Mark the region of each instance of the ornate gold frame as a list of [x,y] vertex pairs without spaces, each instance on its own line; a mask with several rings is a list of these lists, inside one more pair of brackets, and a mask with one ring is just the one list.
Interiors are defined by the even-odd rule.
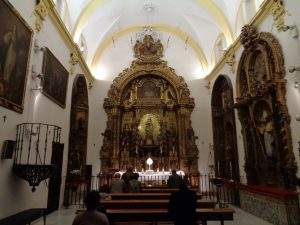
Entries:
[[[177,101],[175,106],[179,116],[179,125],[178,134],[180,154],[180,169],[198,171],[198,150],[195,144],[195,138],[192,131],[192,143],[187,139],[189,129],[192,130],[190,120],[191,114],[195,106],[194,99],[190,97],[190,92],[186,83],[183,77],[176,74],[174,69],[168,66],[166,61],[161,60],[162,54],[162,46],[161,44],[150,39],[154,45],[154,54],[146,58],[145,56],[141,57],[141,53],[136,52],[137,51],[137,44],[134,49],[137,59],[133,61],[130,67],[126,69],[115,78],[108,92],[108,96],[104,101],[103,106],[108,116],[107,127],[105,133],[103,134],[104,138],[103,145],[100,154],[101,164],[102,170],[119,168],[118,159],[118,155],[120,143],[120,119],[121,107],[123,103],[121,98],[125,88],[133,80],[141,76],[154,75],[168,81],[173,87],[175,91]],[[188,146],[193,146],[193,150],[187,152]],[[193,164],[191,167],[187,166],[189,162]]]
[[[237,79],[237,101],[236,105],[242,126],[242,132],[244,136],[245,152],[245,168],[248,178],[251,177],[251,173],[256,170],[254,165],[257,161],[252,162],[250,159],[252,157],[249,152],[252,144],[251,141],[247,140],[246,134],[252,129],[252,140],[259,139],[259,128],[255,122],[256,106],[259,102],[264,102],[270,109],[271,121],[274,125],[274,138],[275,136],[274,147],[276,156],[274,160],[279,164],[272,169],[278,171],[272,174],[274,182],[272,185],[277,186],[294,187],[296,179],[295,173],[297,169],[293,150],[290,126],[290,118],[286,101],[286,87],[284,59],[282,48],[276,38],[270,33],[264,32],[258,33],[253,26],[247,25],[242,29],[241,38],[241,42],[245,49],[241,57],[238,68]],[[251,75],[252,61],[255,57],[255,52],[260,52],[266,61],[266,76],[262,81],[257,84],[251,80],[254,76]],[[264,172],[260,171],[258,177]],[[256,76],[254,79],[260,80]]]

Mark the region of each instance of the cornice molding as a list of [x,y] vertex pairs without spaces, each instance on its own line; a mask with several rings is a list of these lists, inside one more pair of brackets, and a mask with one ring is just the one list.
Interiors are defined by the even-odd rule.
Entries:
[[[232,45],[227,49],[225,53],[220,59],[211,72],[205,78],[206,80],[211,81],[217,77],[219,75],[220,71],[228,61],[230,61],[231,56],[241,47],[241,35],[239,35]],[[273,11],[274,7],[276,8],[278,4],[278,0],[265,0],[262,4],[261,8],[259,10],[249,23],[249,25],[256,27],[258,27],[269,15],[273,15],[274,16]],[[275,17],[274,17],[274,22],[275,20],[276,22]]]
[[55,7],[53,0],[41,0],[40,2],[35,9],[35,15],[38,9],[40,4],[44,5],[43,8],[46,7],[47,14],[57,29],[59,33],[69,48],[70,52],[70,66],[71,70],[74,70],[74,67],[77,63],[74,64],[74,59],[73,61],[72,56],[76,56],[76,62],[78,59],[78,62],[86,78],[90,84],[94,82],[94,78],[88,66],[79,49],[78,45],[74,42],[72,37],[65,25],[61,19]]

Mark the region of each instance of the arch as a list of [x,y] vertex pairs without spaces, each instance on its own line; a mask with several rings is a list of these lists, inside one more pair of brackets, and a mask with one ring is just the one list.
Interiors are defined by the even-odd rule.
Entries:
[[[193,38],[189,37],[186,33],[175,27],[163,24],[152,24],[147,26],[152,26],[155,30],[172,34],[179,38],[184,42],[187,40],[187,44],[189,44],[193,49],[197,55],[204,72],[208,69],[208,62],[206,57],[201,47]],[[140,24],[142,25],[138,25],[130,26],[119,31],[111,35],[100,42],[96,49],[91,65],[92,68],[95,68],[97,63],[99,62],[104,51],[109,45],[113,44],[113,39],[117,39],[129,33],[141,31],[146,25],[144,24]]]
[[228,179],[233,179],[237,181],[239,180],[239,163],[237,145],[237,140],[235,119],[234,108],[233,89],[231,81],[229,77],[225,75],[219,75],[214,84],[212,92],[212,98],[211,102],[212,112],[213,134],[214,145],[215,165],[215,174],[221,177]]
[[[233,42],[233,36],[231,28],[229,23],[226,17],[220,8],[214,3],[210,0],[197,0],[196,2],[198,3],[200,7],[203,7],[208,10],[217,22],[218,25],[220,29],[224,34],[226,38],[227,42],[228,46],[229,45]],[[73,31],[73,37],[75,41],[77,40],[88,20],[96,11],[97,9],[107,2],[109,1],[107,0],[91,0],[84,8],[81,12],[75,24]]]
[[295,157],[293,152],[290,125],[290,118],[286,102],[286,88],[284,58],[280,44],[272,34],[264,32],[258,33],[254,27],[247,25],[242,29],[241,42],[245,48],[243,52],[239,63],[237,75],[237,107],[244,137],[245,155],[245,169],[248,183],[254,185],[278,186],[281,187],[294,188],[296,180],[296,170]]
[[70,121],[69,144],[68,159],[67,176],[75,171],[79,171],[78,175],[82,176],[85,175],[86,170],[85,172],[87,149],[88,122],[89,114],[88,91],[86,77],[82,74],[78,74],[75,78],[73,83],[71,104]]

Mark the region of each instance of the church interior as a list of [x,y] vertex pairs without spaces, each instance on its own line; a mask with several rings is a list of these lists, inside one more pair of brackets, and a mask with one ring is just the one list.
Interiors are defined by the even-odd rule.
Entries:
[[[86,194],[95,191],[100,194],[102,203],[110,224],[136,225],[157,224],[173,224],[168,211],[170,197],[179,190],[170,184],[171,176],[179,176],[181,180],[180,189],[184,186],[195,193],[197,224],[258,225],[300,225],[300,50],[300,1],[296,0],[71,0],[0,0],[0,225],[44,224],[51,225],[72,224],[75,217],[85,210]],[[135,174],[139,187],[137,192],[123,187],[121,193],[113,193],[112,186],[118,181],[127,186],[126,176],[129,172]]]

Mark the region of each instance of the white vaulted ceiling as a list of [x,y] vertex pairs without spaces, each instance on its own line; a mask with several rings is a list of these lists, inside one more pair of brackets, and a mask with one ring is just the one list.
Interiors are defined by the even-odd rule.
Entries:
[[[98,78],[99,66],[103,66],[104,54],[116,55],[121,64],[130,61],[129,58],[132,58],[132,52],[129,52],[136,37],[136,33],[141,31],[144,26],[151,26],[159,33],[164,45],[176,45],[176,48],[170,48],[168,55],[174,59],[172,63],[176,63],[176,54],[181,63],[188,63],[192,60],[187,56],[186,61],[181,57],[183,51],[190,51],[192,56],[198,63],[198,78],[203,77],[210,72],[216,62],[216,47],[221,46],[216,42],[223,36],[223,43],[222,48],[226,48],[232,43],[239,33],[239,27],[246,23],[254,14],[262,0],[55,0],[63,20],[73,36],[75,42],[80,43],[84,40],[86,51],[86,60],[96,78]],[[190,73],[197,70],[197,66],[186,73]],[[124,62],[120,61],[124,58]]]

